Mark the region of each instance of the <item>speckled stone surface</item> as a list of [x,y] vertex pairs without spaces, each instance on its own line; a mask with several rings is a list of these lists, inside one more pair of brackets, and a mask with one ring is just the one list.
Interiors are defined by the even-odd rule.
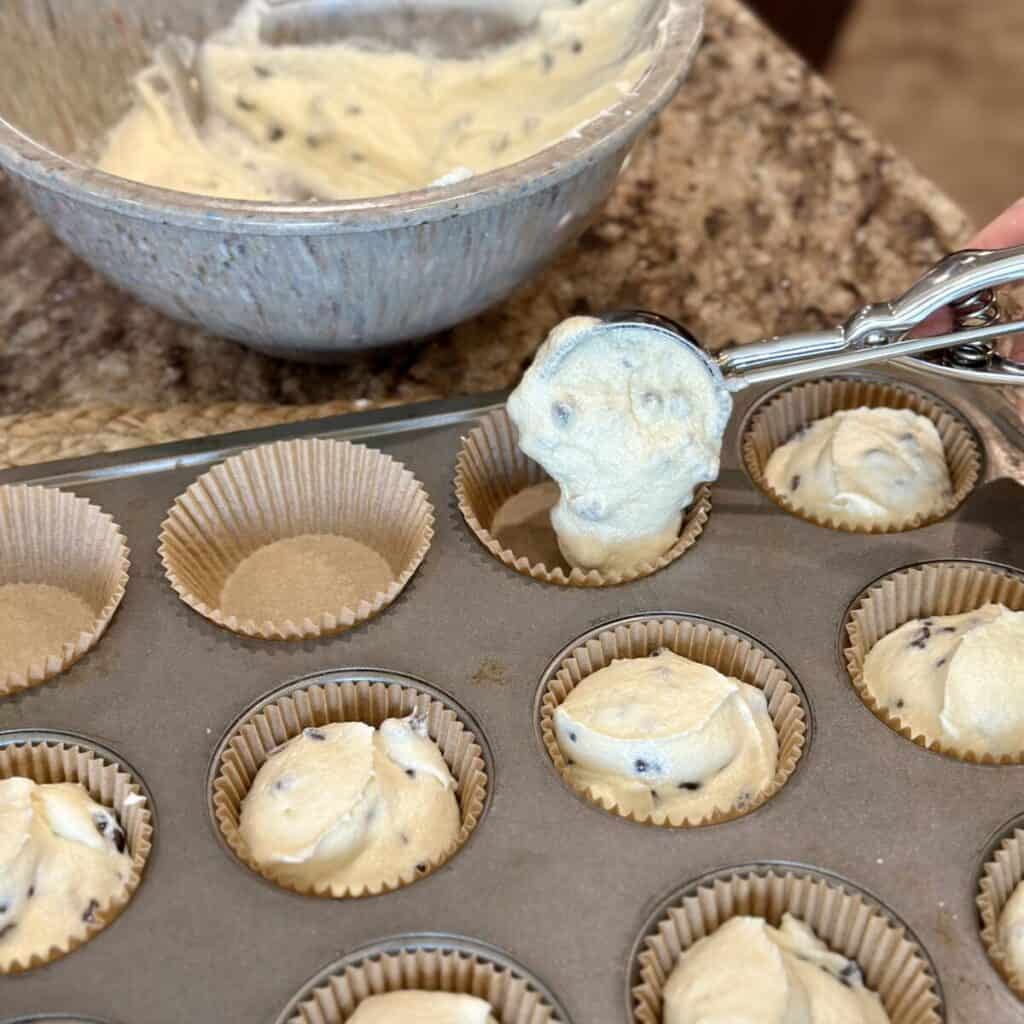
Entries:
[[840,107],[827,87],[734,0],[711,0],[705,41],[691,78],[641,147],[600,220],[538,280],[495,310],[425,343],[386,350],[329,368],[280,362],[171,322],[116,291],[58,244],[2,180],[0,184],[0,414],[92,404],[161,404],[234,401],[298,403],[343,399],[359,407],[386,401],[412,401],[511,385],[550,326],[569,314],[622,306],[650,307],[687,322],[711,347],[838,321],[861,302],[897,294],[918,273],[969,235],[965,216],[949,199]]

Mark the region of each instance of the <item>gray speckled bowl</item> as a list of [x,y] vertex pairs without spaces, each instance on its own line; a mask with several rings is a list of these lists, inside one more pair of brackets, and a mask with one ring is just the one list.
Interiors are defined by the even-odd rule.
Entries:
[[[168,315],[277,355],[314,360],[424,335],[463,320],[499,300],[543,266],[559,248],[577,236],[608,193],[639,134],[675,92],[688,71],[700,35],[704,0],[648,0],[635,44],[656,40],[651,68],[632,93],[577,133],[516,164],[453,185],[371,199],[309,204],[218,200],[141,185],[96,170],[73,156],[96,141],[128,107],[130,78],[147,63],[151,46],[173,31],[199,39],[226,23],[240,4],[237,0],[6,0],[0,6],[0,163],[63,242],[110,279]],[[402,0],[370,0],[374,8]]]

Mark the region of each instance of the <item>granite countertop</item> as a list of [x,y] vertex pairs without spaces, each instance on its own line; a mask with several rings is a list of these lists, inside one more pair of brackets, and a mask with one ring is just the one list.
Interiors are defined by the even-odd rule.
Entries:
[[837,322],[863,301],[890,297],[969,233],[965,217],[940,191],[839,106],[830,89],[735,0],[710,0],[705,40],[691,77],[644,142],[600,219],[542,277],[491,312],[419,345],[388,349],[331,367],[287,364],[172,322],[120,293],[63,248],[0,178],[0,414],[99,404],[169,405],[185,401],[302,403],[341,399],[357,407],[493,389],[513,384],[549,327],[567,315],[612,307],[637,306],[656,309],[685,322],[712,347]]

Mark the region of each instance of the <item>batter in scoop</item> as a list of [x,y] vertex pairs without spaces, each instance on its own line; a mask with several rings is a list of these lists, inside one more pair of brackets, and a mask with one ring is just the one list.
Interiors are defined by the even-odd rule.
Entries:
[[349,1024],[497,1024],[491,1005],[473,996],[438,991],[402,990],[394,992],[372,996],[362,1001],[349,1019]]
[[637,814],[696,819],[718,810],[740,809],[771,783],[777,769],[778,738],[762,690],[666,650],[649,657],[617,660],[581,681],[554,712],[556,738],[569,767],[570,780],[599,799]]
[[831,518],[852,526],[897,525],[914,517],[938,514],[951,502],[952,486],[942,442],[932,421],[907,409],[861,408],[840,411],[815,422],[773,452],[764,471],[767,484],[801,510],[821,518]]
[[674,544],[697,485],[718,475],[722,438],[731,410],[731,397],[722,384],[713,379],[699,356],[660,331],[631,327],[621,332],[606,329],[588,338],[586,334],[601,322],[592,317],[573,317],[559,324],[546,339],[507,404],[508,415],[517,428],[519,447],[558,483],[562,496],[550,515],[562,554],[572,567],[624,573],[656,559]]
[[372,888],[396,879],[441,856],[454,842],[461,824],[454,781],[437,745],[428,737],[424,721],[414,717],[385,720],[378,729],[358,721],[308,728],[272,755],[260,768],[241,807],[239,832],[254,860],[282,882],[308,887]]
[[1018,884],[1003,909],[999,919],[998,933],[1001,946],[1006,955],[1009,968],[1017,978],[1024,979],[1024,882]]
[[650,48],[630,50],[646,6],[639,0],[498,1],[490,6],[520,27],[519,37],[467,60],[393,49],[355,38],[315,45],[270,45],[266,40],[267,0],[249,0],[229,26],[198,46],[179,37],[164,44],[135,82],[136,103],[107,139],[97,165],[123,177],[185,192],[252,200],[336,199],[380,196],[458,180],[520,161],[570,134],[621,99],[637,84],[651,62]]
[[0,963],[28,962],[33,954],[45,956],[53,945],[63,945],[71,935],[80,935],[86,925],[99,921],[99,912],[107,907],[130,879],[133,864],[126,848],[125,834],[114,812],[92,800],[82,785],[76,783],[38,784],[28,778],[14,777],[0,781]]
[[691,1024],[695,1022],[727,1022],[733,1024],[887,1024],[890,1020],[877,994],[866,987],[857,963],[829,950],[806,924],[786,913],[777,929],[760,918],[743,916],[732,918],[687,950],[667,981],[664,993],[664,1024]]
[[1014,612],[999,604],[988,604],[970,613],[911,620],[881,639],[869,651],[864,664],[864,684],[877,701],[916,732],[963,752],[987,753],[996,756],[1024,752],[1024,612]]

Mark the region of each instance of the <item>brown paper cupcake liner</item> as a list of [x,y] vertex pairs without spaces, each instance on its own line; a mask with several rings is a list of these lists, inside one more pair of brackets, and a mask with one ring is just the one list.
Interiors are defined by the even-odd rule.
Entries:
[[458,505],[468,526],[484,547],[503,564],[533,579],[564,586],[599,587],[619,585],[654,573],[681,557],[699,537],[709,516],[711,507],[710,489],[706,484],[699,487],[686,513],[676,543],[657,559],[624,573],[546,566],[543,562],[535,563],[505,547],[490,531],[496,513],[508,499],[528,487],[550,480],[546,472],[519,449],[515,428],[503,407],[486,415],[463,441],[456,463],[454,486]]
[[61,644],[19,669],[0,673],[0,696],[6,696],[43,682],[66,670],[98,643],[122,599],[127,584],[129,563],[125,539],[112,518],[87,500],[63,491],[36,486],[6,485],[0,488],[0,585],[20,583],[53,585],[74,594],[88,604],[96,615],[89,628],[67,636]]
[[351,1018],[359,1004],[369,996],[406,989],[450,992],[475,996],[490,1003],[500,1024],[569,1024],[568,1016],[544,984],[505,953],[486,944],[464,938],[434,934],[416,934],[383,940],[356,950],[315,975],[290,1002],[275,1024],[341,1024]]
[[981,939],[990,959],[1015,996],[1024,1003],[1024,976],[1014,971],[999,940],[999,921],[1001,913],[1016,888],[1024,879],[1024,816],[1020,816],[1000,829],[1000,835],[990,847],[984,859],[979,877],[979,889],[976,900],[981,922]]
[[[745,466],[755,485],[788,513],[817,525],[840,531],[869,534],[902,532],[926,526],[947,516],[965,500],[980,480],[983,463],[983,448],[977,434],[962,414],[933,394],[900,382],[857,377],[832,377],[799,383],[767,396],[752,410],[742,431],[742,455]],[[952,483],[952,498],[945,507],[930,516],[919,515],[891,524],[852,524],[840,518],[818,515],[796,504],[769,484],[764,474],[771,454],[802,428],[841,410],[861,407],[907,409],[931,419],[942,442]]]
[[[792,674],[777,658],[750,637],[714,621],[681,615],[661,615],[649,617],[639,616],[600,625],[577,639],[555,658],[542,678],[537,701],[538,724],[542,741],[556,772],[575,793],[604,810],[640,824],[673,827],[692,827],[716,824],[749,814],[776,795],[794,773],[807,741],[809,722],[806,698]],[[757,687],[765,693],[769,711],[779,742],[777,769],[772,781],[742,808],[717,809],[714,813],[697,819],[660,814],[638,815],[574,782],[555,734],[554,711],[583,679],[618,659],[646,657],[661,647]]]
[[972,763],[991,764],[1024,764],[1024,752],[996,757],[987,752],[954,749],[940,737],[927,735],[878,702],[864,682],[863,672],[866,655],[879,640],[909,620],[969,612],[989,602],[1002,604],[1014,611],[1024,610],[1024,574],[1012,568],[962,560],[925,563],[896,570],[874,581],[852,603],[844,619],[840,640],[848,673],[854,687],[864,703],[880,720],[900,735],[931,751]]
[[[185,603],[218,625],[247,636],[268,639],[301,639],[341,632],[376,615],[395,600],[424,559],[433,534],[433,508],[420,482],[400,463],[381,452],[359,445],[324,438],[279,442],[249,450],[226,460],[196,480],[175,502],[161,528],[160,553],[170,585]],[[370,547],[387,561],[395,575],[384,591],[366,594],[354,607],[324,608],[316,618],[298,616],[257,623],[226,612],[220,607],[225,582],[245,558],[274,541],[308,535],[344,536]]]
[[779,863],[764,863],[725,869],[701,877],[670,897],[651,917],[635,946],[629,971],[633,1024],[661,1024],[663,991],[669,977],[685,951],[731,918],[743,915],[762,917],[776,927],[786,912],[805,922],[828,947],[859,964],[867,986],[879,995],[892,1024],[940,1024],[945,1018],[941,989],[929,956],[908,927],[887,907],[843,879],[813,868]]
[[[447,863],[469,839],[483,815],[487,799],[492,760],[481,729],[469,713],[443,692],[411,677],[374,669],[322,672],[291,683],[259,700],[230,727],[213,758],[210,774],[210,807],[216,825],[228,848],[252,870],[291,892],[337,899],[375,895],[401,888],[429,875]],[[360,888],[326,884],[305,887],[279,877],[273,867],[261,866],[252,858],[239,832],[241,807],[259,769],[272,753],[307,728],[355,720],[377,727],[386,719],[405,717],[416,711],[426,716],[428,734],[439,748],[455,781],[461,819],[460,830],[450,846],[438,856],[404,875],[385,879],[375,886]]]
[[137,774],[112,752],[83,738],[67,734],[34,730],[0,732],[0,778],[27,777],[40,784],[78,782],[88,791],[92,799],[116,811],[126,839],[126,847],[132,858],[133,868],[129,879],[109,903],[94,911],[92,923],[82,923],[78,930],[50,946],[33,954],[27,962],[16,960],[0,963],[0,974],[12,974],[47,964],[70,953],[110,924],[125,908],[140,883],[151,850],[154,824],[150,797]]

